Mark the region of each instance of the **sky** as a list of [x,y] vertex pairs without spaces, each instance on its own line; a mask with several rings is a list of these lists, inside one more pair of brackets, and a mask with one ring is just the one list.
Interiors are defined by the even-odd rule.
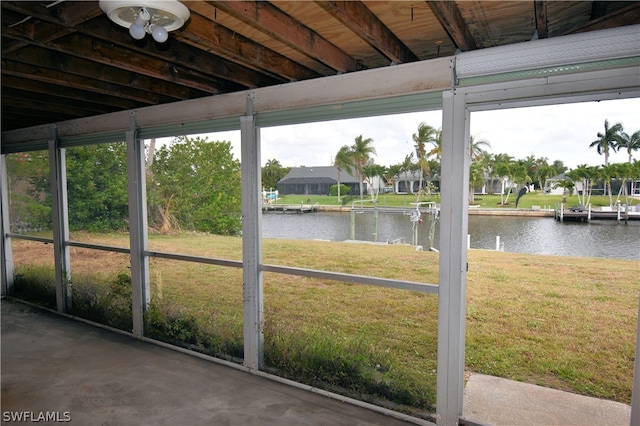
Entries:
[[[604,132],[604,120],[608,119],[610,126],[620,122],[629,135],[640,130],[640,98],[631,99],[476,112],[472,112],[470,132],[476,139],[485,139],[492,147],[486,149],[494,154],[505,153],[517,159],[523,159],[531,155],[548,158],[550,164],[559,159],[566,167],[574,168],[581,164],[600,165],[604,164],[604,157],[588,145],[597,139],[597,132]],[[441,129],[441,110],[416,113],[265,128],[261,129],[262,166],[270,159],[277,159],[283,167],[314,166],[327,166],[332,164],[333,158],[342,145],[352,145],[358,135],[373,139],[373,146],[376,150],[375,163],[386,166],[399,163],[414,150],[412,137],[421,122]],[[240,158],[240,131],[204,135],[211,141],[225,140],[232,143],[234,157]],[[626,149],[610,155],[610,163],[629,161]],[[636,151],[633,158],[640,159],[640,152]]]

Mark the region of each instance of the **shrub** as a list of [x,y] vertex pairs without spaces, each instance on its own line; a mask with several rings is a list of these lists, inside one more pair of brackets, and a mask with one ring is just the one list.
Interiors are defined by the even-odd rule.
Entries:
[[133,327],[132,318],[132,296],[131,279],[129,275],[121,272],[114,280],[106,285],[99,283],[97,279],[91,283],[72,284],[72,300],[70,313],[89,320],[127,331],[131,331]]
[[[351,191],[351,187],[348,186],[343,184],[340,184],[340,195],[343,196],[349,195]],[[330,195],[333,196],[337,196],[338,194],[338,188],[337,183],[336,185],[332,185],[330,188]]]
[[53,266],[38,265],[36,266],[29,266],[16,268],[13,287],[9,293],[9,295],[47,308],[56,309],[55,272]]

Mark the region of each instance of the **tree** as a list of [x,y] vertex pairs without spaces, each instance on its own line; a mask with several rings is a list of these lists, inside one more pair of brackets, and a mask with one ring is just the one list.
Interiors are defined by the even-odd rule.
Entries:
[[435,145],[438,131],[434,128],[422,122],[418,127],[418,132],[412,135],[413,140],[415,143],[414,147],[416,152],[419,169],[419,180],[418,199],[423,187],[423,176],[425,172],[429,173],[425,143],[431,143]]
[[231,143],[226,141],[210,142],[205,139],[182,136],[175,139],[169,146],[165,146],[158,150],[153,166],[153,180],[148,183],[149,193],[149,207],[154,216],[154,225],[164,232],[168,232],[177,227],[226,235],[234,235],[239,233],[241,228],[241,187],[240,162],[234,158],[231,149]]
[[8,186],[9,216],[11,220],[11,232],[21,232],[39,229],[51,229],[51,195],[50,191],[48,151],[35,151],[10,154],[6,155]]
[[[494,171],[497,176],[501,184],[501,189],[500,193],[501,197],[501,204],[506,204],[507,202],[511,187],[511,182],[510,178],[513,174],[513,168],[514,162],[513,158],[507,154],[496,154],[494,158]],[[508,184],[507,200],[504,199],[504,191]]]
[[474,188],[481,187],[484,183],[484,174],[481,163],[477,162],[473,162],[470,166],[469,183],[469,202],[474,204],[475,200]]
[[554,189],[557,188],[563,188],[563,194],[562,203],[566,203],[567,201],[567,196],[568,196],[572,194],[575,187],[575,182],[570,178],[565,178],[565,179],[558,181],[554,184]]
[[544,188],[546,180],[558,174],[556,170],[553,166],[547,165],[542,165],[544,166],[537,167],[535,177],[538,183],[540,189]]
[[69,226],[71,230],[85,230],[101,232],[127,228],[128,212],[128,190],[126,150],[126,144],[122,142],[114,143],[89,145],[67,148],[66,153],[68,205]]
[[619,177],[619,169],[616,164],[609,164],[600,168],[600,175],[604,182],[605,192],[609,197],[610,206],[613,206],[611,183],[612,179]]
[[438,161],[440,160],[442,153],[442,133],[440,129],[436,130],[436,131],[434,139],[430,141],[432,143],[433,147],[427,154],[428,157],[434,156]]
[[628,155],[628,162],[631,163],[632,161],[632,155],[633,151],[640,151],[640,130],[639,130],[630,135],[623,131],[621,131],[619,135],[618,146],[620,148],[626,148]]
[[566,174],[575,182],[580,182],[582,186],[582,191],[578,190],[578,201],[580,205],[585,206],[589,204],[594,181],[600,176],[599,167],[595,166],[590,166],[583,164]]
[[486,140],[482,139],[475,139],[477,138],[471,134],[469,147],[470,163],[469,188],[469,200],[472,204],[475,201],[474,188],[484,185],[484,171],[482,165],[479,161],[486,152],[482,147],[490,147],[490,143]]
[[336,154],[334,161],[334,166],[336,167],[338,176],[337,177],[337,198],[339,203],[341,201],[341,197],[340,190],[341,186],[340,175],[343,170],[352,175],[351,151],[349,146],[343,145]]
[[277,187],[277,182],[283,178],[288,172],[288,168],[284,168],[277,159],[271,159],[266,162],[264,168],[263,166],[261,170],[262,184],[263,188],[273,189]]
[[619,133],[623,131],[622,125],[618,122],[610,128],[608,120],[605,120],[604,125],[605,130],[604,133],[598,132],[597,135],[598,139],[590,143],[590,147],[596,147],[597,151],[599,155],[604,155],[604,164],[606,167],[609,163],[609,155],[610,151],[615,151],[617,150],[620,137]]
[[469,151],[470,157],[471,162],[479,160],[486,151],[483,147],[491,148],[490,142],[485,139],[477,139],[476,136],[470,135],[470,147]]
[[355,171],[356,177],[359,183],[360,195],[360,199],[363,200],[363,170],[372,155],[376,155],[375,149],[372,145],[373,139],[369,138],[363,139],[363,135],[359,135],[355,139],[354,143],[351,147],[350,151],[351,163]]
[[368,184],[372,189],[371,193],[370,193],[372,201],[377,200],[378,191],[378,187],[374,185],[374,181],[375,177],[384,176],[386,169],[384,166],[375,164],[371,158],[368,163],[363,167],[363,176],[366,180]]
[[386,168],[384,177],[387,184],[388,185],[392,185],[394,189],[394,193],[395,191],[395,176],[399,176],[402,171],[402,167],[401,164],[396,164],[390,166]]
[[[399,175],[401,174],[405,174],[405,178],[407,176],[408,172],[412,170],[414,165],[413,160],[413,152],[409,153],[411,154],[406,155],[402,163],[399,164]],[[407,188],[406,192],[404,193],[412,192],[412,188]]]

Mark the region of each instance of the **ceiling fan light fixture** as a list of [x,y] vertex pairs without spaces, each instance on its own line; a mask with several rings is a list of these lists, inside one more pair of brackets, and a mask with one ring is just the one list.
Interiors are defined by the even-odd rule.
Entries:
[[116,24],[129,29],[130,35],[135,39],[141,40],[147,32],[152,35],[155,40],[161,43],[168,39],[168,32],[181,28],[189,18],[190,14],[189,9],[177,0],[100,0],[99,4],[104,13]]

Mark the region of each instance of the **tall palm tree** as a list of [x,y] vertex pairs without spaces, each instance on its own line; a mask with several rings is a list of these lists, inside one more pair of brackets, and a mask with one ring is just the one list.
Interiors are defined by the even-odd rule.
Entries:
[[628,158],[629,163],[633,162],[632,161],[632,151],[640,151],[640,130],[639,130],[630,135],[623,131],[620,132],[619,136],[618,147],[622,148],[626,148],[629,157]]
[[618,143],[620,139],[619,133],[623,131],[622,125],[619,122],[609,128],[609,121],[605,119],[604,126],[605,130],[604,133],[598,132],[597,135],[598,139],[590,143],[590,147],[596,147],[597,151],[599,155],[604,155],[604,164],[606,167],[609,163],[609,155],[610,151],[615,152],[618,148]]
[[354,143],[351,147],[351,154],[352,164],[355,171],[356,177],[359,182],[360,194],[360,199],[363,200],[363,169],[372,155],[376,155],[375,149],[372,145],[373,139],[369,138],[363,139],[363,135],[359,135],[355,139]]
[[418,132],[413,134],[412,137],[415,144],[414,146],[418,160],[419,170],[419,183],[418,196],[419,198],[423,185],[423,178],[424,172],[429,173],[426,149],[425,144],[430,143],[434,144],[437,137],[437,130],[423,122],[421,122],[418,127]]
[[442,133],[441,129],[437,129],[439,130],[436,130],[434,139],[430,141],[434,147],[427,153],[427,157],[435,156],[436,160],[440,160],[442,153]]
[[347,173],[352,174],[351,151],[350,146],[344,145],[338,151],[334,160],[334,165],[338,171],[337,182],[337,192],[338,202],[342,201],[341,200],[340,188],[341,186],[340,175],[342,170],[346,171]]
[[491,148],[490,142],[485,139],[476,139],[476,136],[470,135],[470,147],[469,151],[470,155],[470,159],[472,162],[479,159],[486,150],[482,148],[484,147]]
[[[409,153],[411,154],[406,155],[402,163],[400,163],[400,174],[404,173],[407,184],[410,182],[407,178],[408,172],[412,170],[413,166],[413,152]],[[405,193],[412,192],[413,188],[412,187],[408,187],[406,191],[404,191]]]

